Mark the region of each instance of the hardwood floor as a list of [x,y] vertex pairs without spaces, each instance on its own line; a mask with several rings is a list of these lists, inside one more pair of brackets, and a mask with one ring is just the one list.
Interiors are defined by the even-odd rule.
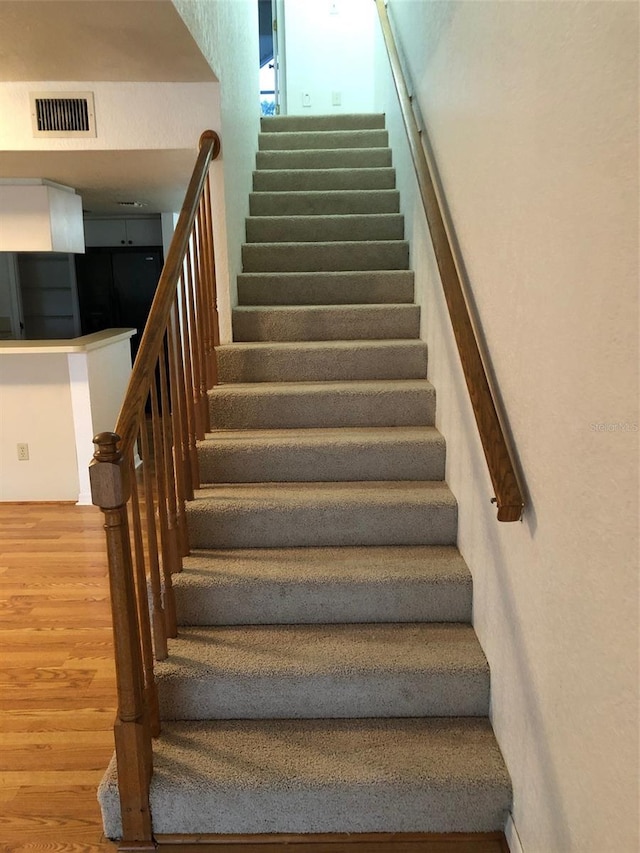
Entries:
[[[113,749],[112,728],[115,712],[115,687],[110,616],[101,514],[97,509],[66,504],[0,504],[0,853],[116,853],[117,847],[104,839],[95,791]],[[253,839],[204,839],[198,844],[185,844],[186,839],[166,838],[158,853],[279,853],[429,853],[509,853],[503,835],[494,833],[482,837],[454,839],[450,836],[385,838],[360,837]]]
[[116,847],[104,839],[95,790],[113,749],[112,728],[115,712],[115,691],[111,630],[101,513],[93,507],[46,504],[0,504],[0,852],[14,853],[115,853]]

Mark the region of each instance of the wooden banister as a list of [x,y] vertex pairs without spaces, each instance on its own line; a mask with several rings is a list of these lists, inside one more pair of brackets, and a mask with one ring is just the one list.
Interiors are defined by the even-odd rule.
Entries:
[[499,395],[493,385],[488,357],[484,350],[479,320],[475,314],[472,301],[466,291],[466,282],[462,272],[463,266],[458,256],[452,229],[445,215],[446,208],[440,192],[436,166],[426,134],[418,126],[384,0],[375,0],[393,77],[431,238],[462,367],[494,491],[499,521],[516,521],[521,518],[524,506],[523,490],[520,485],[514,454],[509,442],[505,416],[501,409]]
[[94,437],[97,448],[90,466],[92,502],[104,512],[112,610],[118,708],[114,732],[123,833],[122,850],[154,850],[148,790],[153,772],[152,737],[160,733],[157,691],[154,676],[154,661],[167,658],[167,638],[177,635],[172,575],[182,569],[182,558],[188,551],[185,503],[200,484],[195,441],[203,437],[208,423],[208,391],[216,377],[215,350],[218,336],[209,173],[210,163],[220,152],[220,139],[212,130],[201,136],[199,153],[156,292],[115,429]]

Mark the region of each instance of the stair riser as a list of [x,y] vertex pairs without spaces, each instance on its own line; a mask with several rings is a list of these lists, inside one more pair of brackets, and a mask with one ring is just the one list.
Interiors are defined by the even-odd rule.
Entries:
[[400,389],[368,392],[364,389],[358,393],[342,392],[338,389],[319,392],[282,392],[257,395],[230,392],[222,386],[209,394],[212,427],[220,429],[278,429],[283,428],[292,429],[323,427],[396,426],[434,425],[436,400],[433,388],[406,391]]
[[233,548],[378,545],[450,545],[456,543],[457,510],[455,506],[405,502],[401,504],[375,505],[337,502],[329,505],[297,505],[271,507],[245,503],[207,501],[205,505],[187,507],[191,546],[197,548]]
[[195,590],[191,587],[185,588],[174,579],[178,620],[180,625],[194,626],[260,624],[325,624],[355,622],[361,623],[430,621],[441,622],[468,622],[471,618],[471,583],[451,584],[435,583],[395,582],[391,584],[352,584],[326,583],[290,584],[271,583],[258,578],[250,584],[220,586]]
[[260,442],[244,443],[238,442],[234,447],[225,441],[218,442],[214,439],[199,446],[201,483],[262,482],[289,482],[389,480],[438,480],[444,478],[445,456],[444,439],[399,442],[394,445],[380,443],[360,444],[336,441],[330,446],[296,446],[291,442],[284,446],[260,446]]
[[393,303],[412,303],[414,296],[414,282],[413,273],[409,271],[390,271],[382,272],[372,271],[364,274],[346,272],[331,274],[327,273],[251,274],[240,274],[237,281],[239,305],[335,305]]
[[345,306],[341,309],[307,309],[291,310],[274,308],[266,311],[238,310],[233,311],[233,339],[238,342],[259,341],[266,342],[389,339],[410,339],[419,337],[420,310],[418,305],[376,307],[366,308]]
[[158,680],[158,694],[161,720],[218,719],[347,718],[360,717],[481,716],[488,713],[489,687],[488,670],[453,674],[409,670],[401,673],[391,672],[368,673],[352,672],[303,677],[297,676],[246,677],[239,673],[228,676],[219,674],[209,679],[193,679],[174,677]]
[[427,365],[426,346],[416,343],[361,346],[357,348],[339,347],[328,349],[302,349],[294,353],[287,348],[279,349],[265,347],[252,348],[249,344],[230,347],[221,347],[218,352],[219,377],[221,382],[287,382],[394,379],[421,379],[426,377]]
[[271,192],[265,191],[250,194],[249,207],[252,216],[285,215],[336,215],[397,213],[399,209],[399,193],[395,189],[371,190],[341,190],[302,192],[291,191],[287,192]]
[[261,118],[261,132],[284,132],[345,130],[384,129],[385,125],[385,119],[383,114],[372,114],[359,113],[355,114],[308,116],[274,116]]
[[246,238],[248,243],[309,241],[313,242],[377,240],[402,240],[404,236],[404,217],[399,214],[362,215],[330,216],[295,216],[251,217],[246,219]]
[[359,130],[300,131],[293,132],[283,131],[273,133],[260,133],[258,139],[258,147],[260,151],[283,150],[341,149],[346,148],[388,147],[388,131],[381,129],[363,129]]
[[242,257],[244,272],[296,272],[319,271],[347,271],[408,269],[409,261],[409,245],[404,240],[393,241],[330,243],[280,243],[246,244],[242,245]]
[[332,190],[386,190],[395,188],[395,171],[392,167],[375,169],[362,168],[358,169],[296,170],[267,170],[253,172],[253,192],[299,192],[305,190],[319,191]]
[[354,149],[343,149],[284,151],[259,151],[256,156],[256,166],[258,170],[269,169],[317,169],[340,168],[371,168],[390,167],[392,163],[391,149],[385,148],[370,148]]

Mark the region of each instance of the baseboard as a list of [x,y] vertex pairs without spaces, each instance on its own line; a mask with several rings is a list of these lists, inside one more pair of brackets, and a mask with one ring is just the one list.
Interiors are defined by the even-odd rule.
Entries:
[[509,813],[505,826],[505,835],[510,853],[525,853],[512,815]]
[[[381,833],[289,834],[241,835],[177,834],[157,836],[158,853],[246,853],[279,853],[285,849],[295,853],[314,853],[315,848],[323,851],[335,848],[336,853],[505,853],[507,849],[504,833],[500,832],[483,833]],[[129,848],[122,846],[120,851],[129,853]]]

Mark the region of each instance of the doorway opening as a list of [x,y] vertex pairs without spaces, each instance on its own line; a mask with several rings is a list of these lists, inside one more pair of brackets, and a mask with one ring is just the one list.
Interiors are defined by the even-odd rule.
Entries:
[[259,82],[260,90],[259,95],[261,112],[262,116],[279,115],[284,113],[284,93],[282,84],[284,67],[284,13],[283,0],[258,0],[259,34]]

